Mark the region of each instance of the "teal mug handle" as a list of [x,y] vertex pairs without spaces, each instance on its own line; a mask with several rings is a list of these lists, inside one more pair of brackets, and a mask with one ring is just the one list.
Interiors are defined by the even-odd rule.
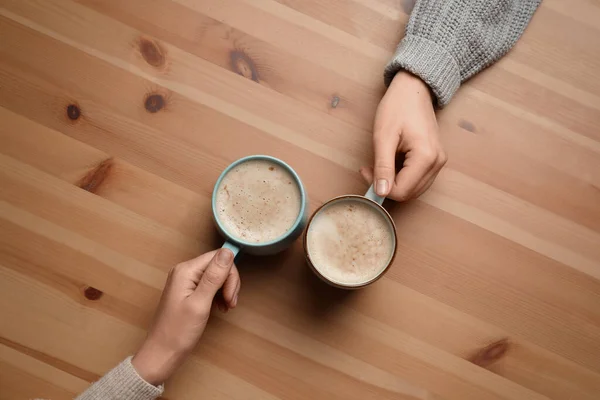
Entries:
[[228,249],[233,253],[234,257],[235,258],[238,254],[240,250],[241,249],[237,246],[231,243],[226,241],[222,246],[222,248]]
[[385,198],[378,195],[376,193],[372,184],[364,196],[365,197],[379,204],[380,205],[382,205],[385,199]]

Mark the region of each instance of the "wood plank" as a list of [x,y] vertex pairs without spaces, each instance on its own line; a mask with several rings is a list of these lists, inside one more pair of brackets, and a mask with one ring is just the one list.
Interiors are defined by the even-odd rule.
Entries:
[[[232,27],[217,19],[214,19],[169,0],[154,1],[152,7],[146,7],[143,0],[135,0],[124,2],[114,0],[104,1],[79,0],[78,2],[136,29],[153,38],[173,45],[177,48],[201,58],[305,104],[315,109],[364,129],[371,131],[375,108],[384,89],[380,81],[378,86],[369,88],[323,67],[313,60],[306,60],[287,52],[283,52],[272,44]],[[337,98],[336,106],[332,105]]]
[[[597,124],[600,120],[600,103],[596,98],[594,103],[588,105],[569,99],[564,96],[548,95],[552,90],[530,81],[524,76],[518,75],[498,69],[486,71],[474,78],[475,84],[482,91],[504,101],[526,108],[540,115],[545,115],[557,121],[563,126],[598,141],[600,136],[597,131]],[[495,75],[493,79],[482,79],[489,75]],[[522,95],[524,90],[528,95],[525,99]],[[503,86],[496,83],[500,81],[504,82]]]
[[0,359],[0,371],[3,371],[0,375],[0,388],[3,388],[0,392],[0,399],[4,400],[23,399],[35,399],[43,396],[58,400],[69,400],[74,398],[77,393],[62,389],[50,382],[45,381],[33,375],[28,374],[9,364]]
[[291,0],[275,0],[280,3],[320,21],[328,25],[333,26],[358,38],[393,52],[404,33],[405,26],[408,20],[408,15],[400,10],[390,8],[380,9],[351,0],[343,0],[336,2],[322,2],[314,0],[299,2]]
[[[1,324],[0,329],[0,336],[63,361],[83,370],[88,374],[102,375],[136,349],[144,336],[143,330],[136,328],[103,314],[71,302],[64,296],[26,276],[6,268],[0,268],[2,279],[0,283],[3,295],[0,307],[3,315],[14,320],[18,320],[20,324]],[[44,335],[39,335],[39,326],[45,327]]]
[[[35,285],[39,291],[34,297],[31,291],[21,286],[32,287],[31,281],[27,286],[28,278],[1,268],[2,284],[8,286],[5,292],[2,288],[7,297],[15,300],[19,297],[30,295],[27,301],[21,301],[18,306],[11,312],[18,312],[20,307],[27,307],[30,311],[28,317],[41,323],[45,320],[53,318],[57,313],[62,312],[69,324],[81,324],[89,318],[103,324],[100,334],[105,335],[103,340],[95,331],[99,326],[88,321],[89,326],[84,329],[69,329],[68,335],[71,351],[63,353],[64,348],[56,349],[62,353],[58,357],[72,362],[77,365],[83,365],[86,356],[97,360],[96,353],[100,352],[103,346],[113,345],[116,337],[123,341],[123,333],[111,337],[107,335],[111,329],[120,328],[123,332],[126,325],[116,322],[109,323],[106,318],[95,318],[96,312],[84,309],[76,310],[67,302],[54,295],[45,286]],[[271,360],[278,359],[282,368],[272,368],[274,375],[270,377],[263,374],[256,374],[257,369],[251,366],[257,364],[238,364],[243,375],[253,376],[259,386],[273,380],[277,382],[287,382],[288,386],[280,386],[287,391],[292,384],[294,389],[291,393],[310,393],[315,390],[319,393],[332,393],[324,386],[317,387],[315,382],[308,381],[299,376],[290,375],[287,371],[292,371],[291,365],[298,363],[305,366],[323,379],[336,376],[345,382],[346,386],[340,386],[342,392],[339,396],[334,394],[335,398],[362,398],[361,394],[356,392],[356,386],[353,394],[349,386],[354,380],[345,378],[340,373],[320,365],[288,350],[280,348]],[[223,360],[224,355],[234,352],[239,355],[246,353],[250,355],[253,347],[251,341],[241,342],[248,352],[241,352],[232,348],[216,353],[210,350],[210,346],[206,346],[201,349],[203,355],[213,362]],[[219,324],[213,324],[214,326],[207,335],[209,343],[216,338],[215,334],[221,337],[220,343],[228,342],[229,338],[223,338],[223,333],[214,332]],[[35,335],[26,335],[19,338],[21,342],[33,347],[38,344],[40,340],[31,340]],[[81,346],[85,343],[93,342],[91,335],[100,340],[102,345],[82,351]],[[2,336],[13,337],[15,329],[2,327]],[[53,329],[47,332],[48,339],[55,338],[59,327],[54,323]],[[120,343],[119,348],[132,350],[132,341]],[[54,312],[41,315],[37,315],[37,311],[45,313],[50,307]],[[384,391],[376,390],[377,394],[384,394]],[[3,310],[8,305],[0,304]],[[238,333],[242,328],[235,328]],[[267,386],[270,391],[275,388]],[[85,333],[87,338],[80,337]],[[399,398],[395,395],[389,398]],[[269,360],[257,361],[261,363]],[[248,339],[251,335],[245,334]],[[244,376],[247,381],[249,376]],[[273,345],[273,349],[278,348]]]
[[[391,53],[365,42],[304,15],[274,3],[274,0],[262,0],[251,4],[216,1],[206,1],[199,3],[188,0],[177,1],[197,11],[225,21],[232,26],[250,34],[258,35],[266,40],[268,38],[277,46],[297,52],[311,51],[311,55],[301,54],[306,59],[319,55],[324,50],[328,53],[318,57],[321,63],[329,65],[329,69],[339,68],[341,74],[346,74],[350,65],[353,73],[353,79],[364,79],[364,76],[373,76],[372,71],[381,70]],[[576,68],[568,75],[591,76],[595,70],[592,62],[587,56],[593,57],[593,49],[598,47],[593,40],[589,47],[578,49],[586,55],[586,61],[580,64],[579,68],[585,68],[585,71],[575,72]],[[544,38],[543,42],[530,39],[537,49],[543,48],[550,54],[549,43],[553,43],[553,38]],[[308,46],[297,47],[295,43],[308,36],[310,42],[319,42],[319,49]],[[275,31],[280,28],[283,22],[293,23],[293,29],[288,27],[286,36],[276,35]],[[563,123],[562,115],[545,109],[542,114]],[[535,30],[536,22],[542,20],[550,20],[551,16],[546,15],[542,12],[542,17],[533,19],[531,30]],[[524,47],[531,48],[526,35],[515,48]],[[578,37],[595,37],[593,30],[579,33]],[[347,49],[351,49],[355,52],[351,62],[347,55]],[[529,64],[524,57],[514,57],[524,63]],[[544,27],[551,27],[556,25],[549,21]],[[378,83],[365,81],[364,84],[370,86]],[[483,77],[479,76],[475,81],[481,81]],[[503,92],[509,92],[511,88],[507,87]],[[574,29],[579,29],[576,24],[572,24]],[[318,38],[312,39],[312,35],[319,35]],[[258,24],[249,23],[257,19]],[[553,93],[560,98],[560,93]],[[569,21],[561,21],[570,25]],[[467,86],[474,85],[472,81]],[[569,39],[574,40],[573,36]]]
[[[397,229],[400,237],[402,259],[397,261],[397,267],[389,272],[388,276],[424,294],[506,330],[527,338],[553,352],[560,354],[593,370],[599,371],[598,357],[590,355],[600,350],[596,345],[600,327],[596,305],[598,301],[600,281],[564,266],[507,239],[503,239],[466,221],[421,203],[392,210],[392,216],[403,219],[403,225]],[[568,344],[556,339],[562,332],[570,337],[575,334],[580,339]],[[422,224],[422,215],[428,215],[428,220],[436,223]],[[550,287],[544,284],[550,281],[554,282]],[[562,316],[555,318],[555,311]]]
[[[581,23],[577,20],[588,16],[588,20],[598,13],[598,5],[585,1],[574,1],[571,10],[577,14],[577,18],[565,18],[563,14],[554,10],[554,6],[543,2],[527,30],[528,40],[516,46],[512,54],[512,58],[531,67],[559,78],[580,88],[596,94],[600,93],[600,85],[594,77],[594,70],[598,69],[600,61],[595,56],[600,45],[597,20],[593,26]],[[557,24],[568,29],[555,30]]]
[[[351,167],[356,186],[364,187],[356,170],[362,164],[353,157],[295,133],[286,128],[235,107],[231,116],[227,116],[196,102],[204,98],[221,111],[231,113],[231,108],[218,99],[192,88],[183,90],[183,95],[159,88],[148,81],[140,78],[132,79],[131,74],[84,55],[70,47],[52,41],[41,47],[67,52],[68,56],[56,58],[48,54],[48,61],[60,63],[49,70],[57,72],[51,83],[43,80],[34,87],[27,84],[37,72],[31,71],[13,90],[39,90],[39,84],[44,88],[46,99],[42,101],[43,92],[35,96],[43,107],[48,118],[43,124],[72,135],[115,156],[119,156],[136,165],[197,191],[201,188],[203,193],[210,193],[219,172],[231,161],[244,155],[266,152],[286,160],[311,182],[320,185],[326,185],[323,174],[309,173],[314,165],[321,165],[334,173],[350,174],[343,167]],[[85,118],[75,124],[64,122],[64,108],[71,102],[66,95],[57,97],[55,84],[59,83],[71,93],[75,93]],[[167,105],[164,112],[152,114],[143,109],[143,102],[149,91],[161,93],[171,106]],[[154,157],[144,156],[155,151],[167,153],[174,151],[178,153],[178,166],[166,166]],[[17,101],[7,94],[4,106],[15,112],[27,114],[32,105]],[[201,179],[196,165],[199,157],[210,165],[213,172],[212,180]],[[83,86],[77,75],[84,79],[86,69],[80,66],[87,65],[98,72],[97,78],[88,82]],[[232,143],[244,143],[244,146],[233,146],[238,155],[223,162],[218,155],[227,153]],[[114,135],[113,131],[122,131],[125,127],[129,132],[132,128],[145,136],[143,140],[132,134]],[[104,90],[107,86],[124,90],[123,94],[112,95]],[[6,66],[12,76],[23,73],[22,68]],[[44,36],[31,32],[33,40],[47,41]],[[296,145],[310,148],[311,152],[290,146],[289,139]],[[181,121],[177,127],[170,124],[171,116]],[[204,138],[208,131],[214,136],[208,144]],[[187,169],[185,176],[172,176],[182,169]],[[72,69],[73,75],[64,75],[65,69]],[[312,136],[324,138],[319,132],[313,131]],[[112,119],[111,125],[105,125],[107,116]],[[331,143],[335,141],[334,135],[328,135]],[[243,118],[248,124],[240,122],[237,118]],[[270,134],[274,135],[281,140],[273,140]],[[336,189],[329,181],[326,186]],[[37,111],[36,120],[43,115]],[[13,91],[9,85],[5,93]],[[80,94],[82,87],[87,87],[85,92]],[[132,116],[137,117],[133,122],[128,119]],[[53,104],[52,109],[48,109],[48,104]],[[30,57],[25,52],[22,57]],[[9,82],[15,84],[14,77]],[[112,104],[108,109],[104,104]],[[324,158],[332,159],[334,163]]]
[[52,397],[52,399],[71,399],[88,386],[87,382],[64,372],[45,363],[2,344],[0,344],[0,363],[4,364],[0,368],[4,372],[0,377],[0,385],[1,389],[0,398],[12,399],[17,398],[31,398]]
[[[136,213],[149,218],[168,228],[172,229],[192,238],[197,238],[201,232],[212,231],[213,223],[210,213],[210,199],[136,167],[120,159],[113,159],[107,154],[76,140],[0,107],[0,118],[7,123],[0,127],[0,139],[3,144],[1,153],[74,185],[81,187],[82,180],[98,169],[98,165],[110,159],[111,170],[100,179],[96,179],[93,193],[97,196],[103,197]],[[170,209],[169,213],[165,214],[164,209]],[[20,134],[26,130],[27,135]]]
[[[276,393],[287,393],[291,384],[294,389],[291,393],[296,393],[297,398],[302,398],[303,394],[318,393],[327,394],[333,398],[362,398],[363,393],[374,393],[379,398],[427,398],[425,393],[392,379],[395,389],[402,392],[387,393],[376,386],[365,387],[355,386],[356,378],[346,377],[347,371],[338,372],[337,368],[351,369],[355,375],[365,371],[364,364],[346,357],[345,364],[339,363],[335,369],[322,365],[312,358],[327,351],[327,347],[313,343],[318,347],[308,358],[306,354],[300,355],[300,348],[306,349],[301,342],[295,345],[293,340],[285,345],[269,342],[275,337],[283,338],[286,336],[277,334],[281,329],[275,325],[271,325],[274,335],[261,338],[245,330],[263,330],[270,328],[264,325],[264,321],[250,315],[248,319],[237,322],[235,329],[230,323],[216,319],[206,334],[205,344],[199,348],[201,356],[220,367],[228,354],[235,352],[240,360],[252,361],[228,366],[228,369],[259,386],[263,386]],[[55,312],[63,312],[75,324],[80,323],[87,313],[89,317],[97,315],[94,311],[84,310],[77,312],[63,300],[50,300],[48,289],[38,285],[38,295],[20,303],[31,308],[31,318],[39,319],[38,311],[46,312],[40,308],[40,301],[44,301],[44,309],[52,307]],[[463,388],[459,391],[466,394],[479,392],[478,387],[464,384],[462,380],[447,379],[447,373],[439,373],[438,379],[418,371],[416,363],[411,367],[431,385],[439,388],[442,393],[445,385]],[[27,278],[1,269],[3,277],[3,281],[13,289],[22,289],[22,297],[31,293],[17,282]],[[524,392],[519,387],[503,384],[498,381],[498,387],[493,390],[504,391],[504,397],[485,392],[489,398],[511,398]],[[75,351],[81,344],[81,339],[76,336],[81,329],[70,333],[72,347]],[[257,350],[266,347],[272,350],[268,359],[263,358]],[[312,372],[307,375],[290,374],[296,367]],[[319,384],[320,379],[339,382],[339,387]],[[248,367],[252,365],[257,365],[271,372],[270,374],[257,374],[260,369]],[[240,347],[235,349],[222,345],[233,341],[239,343]],[[386,376],[387,372],[371,368],[370,373]],[[11,336],[10,331],[3,329],[2,336]],[[108,323],[104,330],[105,335],[112,328]],[[30,345],[26,338],[21,337],[21,342]],[[88,349],[88,355],[100,351]],[[374,382],[378,381],[377,376],[370,378]],[[532,399],[541,398],[531,393]],[[356,392],[367,388],[367,392]],[[478,371],[473,365],[472,372]],[[279,382],[279,387],[271,383]],[[43,318],[52,318],[50,314]],[[493,374],[487,374],[493,380]],[[123,343],[120,348],[127,348]],[[119,324],[111,324],[116,328]],[[52,331],[47,334],[52,337]]]
[[[114,63],[115,59],[107,56],[114,56],[128,63],[135,62],[142,71],[152,76],[163,78],[163,81],[157,83],[179,92],[181,88],[171,87],[167,84],[169,80],[186,78],[178,82],[189,86],[193,81],[196,88],[213,89],[209,93],[222,98],[227,94],[227,100],[241,106],[252,107],[252,103],[258,97],[266,102],[255,108],[256,113],[264,112],[264,108],[277,110],[287,105],[281,112],[286,118],[279,121],[289,124],[293,119],[296,127],[307,124],[298,116],[298,102],[290,102],[284,97],[278,97],[279,102],[267,97],[273,93],[259,86],[251,79],[235,78],[232,82],[240,82],[239,90],[236,91],[237,96],[229,95],[233,92],[230,83],[219,90],[227,90],[224,94],[214,90],[214,84],[209,81],[223,82],[227,78],[234,78],[197,57],[191,57],[188,51],[197,52],[198,45],[184,47],[185,53],[176,47],[156,42],[155,45],[161,46],[164,53],[161,66],[149,65],[141,50],[141,45],[152,38],[144,38],[141,32],[76,4],[67,6],[61,1],[34,6],[17,2],[5,12],[15,18],[14,11],[20,15],[24,24],[39,24],[54,31],[52,36],[88,51],[92,48],[101,51],[90,53],[98,58],[105,54],[106,61]],[[335,124],[335,119],[327,118],[330,114],[306,112],[318,120],[320,130],[328,129],[340,131],[352,129],[345,124]],[[323,108],[323,104],[331,104],[331,92],[326,97],[319,100],[318,110],[331,111],[330,107]],[[181,24],[182,15],[190,15],[189,10],[183,9],[171,18]],[[75,24],[64,24],[66,10],[79,23]],[[322,72],[308,69],[312,76],[317,76],[324,80],[336,79],[334,77],[322,76]],[[106,31],[106,26],[110,26],[110,33],[104,35],[101,43],[96,39],[97,33]],[[372,113],[377,103],[382,91],[378,91],[372,99]],[[201,56],[215,58],[209,47]],[[222,56],[228,59],[227,63],[217,63],[231,68],[231,60],[226,56]],[[205,28],[193,26],[187,29],[196,32]],[[68,37],[78,37],[77,45]],[[213,21],[207,21],[204,25],[214,26]],[[208,38],[208,42],[215,46],[215,40]],[[203,75],[210,78],[208,82],[202,79]],[[326,82],[318,82],[320,89]],[[248,65],[253,62],[240,60]],[[185,36],[189,43],[193,38]],[[219,53],[231,51],[220,49]],[[124,63],[118,63],[117,66],[123,67]],[[303,63],[301,69],[307,69]],[[174,29],[169,24],[168,29]],[[126,70],[133,71],[127,66]],[[135,3],[128,6],[135,7]]]
[[[212,18],[222,20],[240,30],[267,41],[304,59],[315,60],[321,65],[344,76],[368,86],[381,85],[381,76],[373,76],[373,58],[379,63],[380,69],[387,60],[389,53],[381,48],[360,40],[353,36],[282,5],[273,0],[247,1],[237,2],[229,0],[221,1],[208,0],[200,3],[189,0],[176,0],[176,2]],[[286,30],[286,35],[277,35],[276,31]],[[298,47],[298,43],[305,44]]]
[[[4,156],[0,156],[0,162],[3,168],[0,176],[5,189],[0,195],[3,200],[23,210],[27,210],[68,229],[72,229],[95,242],[98,241],[119,252],[154,267],[158,270],[151,274],[148,282],[154,282],[161,275],[160,270],[166,271],[176,263],[190,258],[203,248],[195,239],[189,238],[149,220],[79,188],[49,176]],[[94,207],[94,212],[90,212],[85,205]]]
[[[338,334],[349,331],[348,323],[357,318],[365,322],[351,327],[366,333],[373,325],[385,330],[384,325],[423,341],[459,358],[470,359],[491,343],[507,340],[509,350],[485,368],[516,383],[552,398],[564,398],[567,394],[575,398],[592,399],[600,387],[600,375],[540,347],[535,343],[466,314],[389,279],[383,279],[380,283],[378,289],[347,298],[339,296],[343,305],[330,305],[326,313],[328,321],[333,318],[336,323],[329,322],[326,326],[315,324],[315,305],[304,300],[305,296],[294,282],[307,280],[307,276],[301,268],[293,274],[287,274],[286,283],[272,286],[268,293],[249,290],[245,291],[244,303],[264,315],[273,316],[278,323],[320,341],[325,340],[334,347],[345,348],[344,340],[340,341]],[[298,311],[293,315],[269,306],[273,297],[279,301]],[[391,305],[387,307],[378,307],[383,303]],[[246,288],[253,283],[246,280]],[[330,301],[338,296],[326,297]],[[444,335],[439,335],[440,329],[444,330]],[[308,284],[315,284],[308,279]]]
[[443,173],[444,177],[434,189],[422,197],[422,201],[463,219],[545,256],[598,279],[600,278],[600,269],[596,261],[600,255],[597,245],[600,241],[599,233],[560,217],[475,180],[461,173],[448,169]]

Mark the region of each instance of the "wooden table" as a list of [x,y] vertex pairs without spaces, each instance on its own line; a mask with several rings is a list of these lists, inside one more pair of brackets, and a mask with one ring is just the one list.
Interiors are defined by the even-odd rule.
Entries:
[[[210,195],[217,176],[226,165],[245,154],[265,153],[285,159],[299,172],[308,190],[312,209],[335,195],[365,191],[357,169],[372,162],[370,133],[374,111],[383,92],[382,69],[403,32],[413,2],[406,0],[80,0],[0,1],[0,399],[71,398],[136,349],[143,339],[170,266],[220,245],[210,217]],[[193,357],[167,385],[167,399],[598,399],[600,395],[600,3],[587,0],[545,0],[525,34],[509,56],[465,85],[448,107],[439,113],[439,124],[450,162],[430,191],[416,202],[386,205],[397,223],[400,246],[396,262],[384,279],[363,291],[343,292],[326,287],[311,275],[302,257],[301,242],[277,257],[239,259],[243,283],[239,308],[224,316],[215,314]]]

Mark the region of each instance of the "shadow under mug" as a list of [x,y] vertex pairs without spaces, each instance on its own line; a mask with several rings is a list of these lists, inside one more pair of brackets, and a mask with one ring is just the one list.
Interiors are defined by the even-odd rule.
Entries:
[[[313,213],[308,222],[308,226],[304,234],[303,241],[305,258],[312,271],[322,280],[332,286],[343,289],[358,289],[370,285],[382,277],[393,263],[396,254],[397,246],[397,239],[395,223],[390,215],[382,205],[385,198],[377,195],[372,185],[364,196],[358,195],[345,195],[333,198],[322,205]],[[324,209],[334,203],[349,200],[353,200],[361,202],[368,205],[379,212],[388,222],[393,241],[393,249],[390,258],[383,269],[375,276],[363,282],[355,283],[351,284],[333,280],[322,273],[312,262],[308,250],[307,239],[311,224],[316,215]]]
[[[253,155],[239,159],[228,166],[221,174],[217,180],[212,193],[212,211],[214,220],[219,233],[225,238],[225,242],[222,247],[231,250],[235,257],[241,251],[255,255],[269,255],[277,253],[289,247],[302,233],[306,225],[308,204],[307,196],[303,185],[297,173],[288,164],[277,158],[265,155]],[[293,178],[295,183],[299,189],[300,195],[300,211],[294,223],[290,229],[280,237],[270,241],[257,243],[245,241],[229,233],[219,219],[217,211],[216,202],[218,189],[225,176],[234,168],[248,161],[254,161],[256,160],[268,161],[275,164],[286,170]]]

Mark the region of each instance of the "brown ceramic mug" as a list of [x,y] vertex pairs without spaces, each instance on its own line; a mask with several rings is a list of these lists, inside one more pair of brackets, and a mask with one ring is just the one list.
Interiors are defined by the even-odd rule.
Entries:
[[376,195],[372,185],[365,195],[347,195],[333,198],[318,208],[310,218],[304,234],[304,253],[309,266],[318,277],[332,286],[344,289],[358,289],[373,283],[383,276],[392,264],[395,257],[397,246],[397,239],[394,221],[382,205],[384,198]]

